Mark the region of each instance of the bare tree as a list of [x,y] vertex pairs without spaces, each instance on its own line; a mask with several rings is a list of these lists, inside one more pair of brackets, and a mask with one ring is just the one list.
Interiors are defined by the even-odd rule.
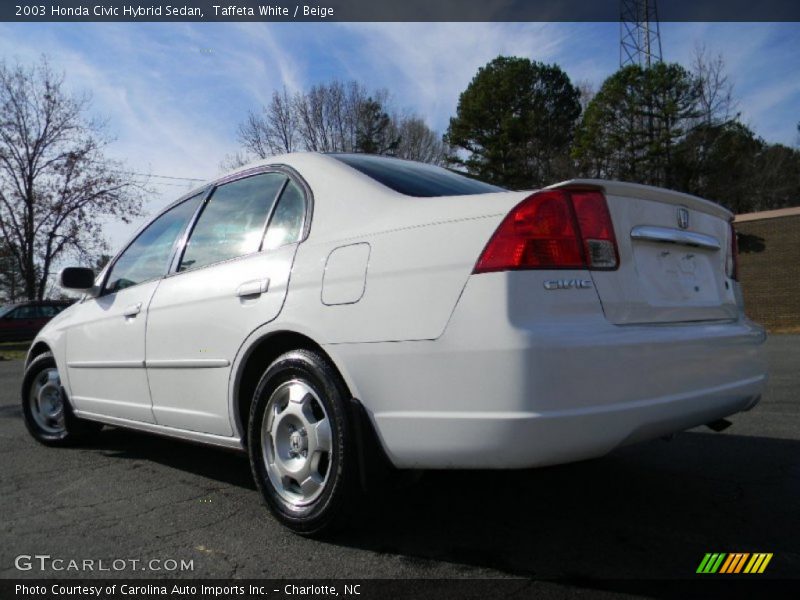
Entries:
[[448,158],[452,151],[433,130],[427,126],[423,119],[415,115],[400,117],[395,115],[392,122],[396,124],[396,136],[399,142],[394,155],[401,158],[434,164],[442,166],[448,164]]
[[88,261],[107,247],[102,234],[102,222],[109,217],[127,222],[140,214],[142,188],[134,182],[119,163],[108,159],[104,154],[111,140],[105,132],[105,123],[87,116],[90,106],[89,96],[69,94],[63,84],[63,75],[55,73],[44,57],[33,67],[0,63],[0,231],[4,238],[7,252],[18,271],[23,284],[23,296],[31,300],[44,297],[49,276],[57,261],[70,256]]
[[448,151],[438,135],[429,128],[421,118],[413,114],[404,116],[392,111],[392,104],[388,90],[379,89],[369,94],[364,86],[355,81],[343,82],[335,80],[313,86],[308,90],[290,97],[286,89],[274,93],[270,103],[258,112],[250,112],[246,120],[239,125],[238,138],[243,151],[227,157],[222,164],[223,169],[246,164],[249,160],[297,150],[328,152],[364,152],[393,155],[411,159],[442,164]]
[[332,99],[327,86],[313,86],[306,94],[296,94],[294,106],[298,116],[299,132],[303,146],[306,150],[326,152],[338,150],[333,143],[332,136],[333,132],[330,118]]
[[[267,126],[265,117],[253,111],[250,111],[245,121],[239,124],[237,137],[240,144],[246,153],[254,155],[262,158],[270,155],[269,147],[270,143],[267,139]],[[262,110],[266,114],[266,108]]]
[[239,126],[238,137],[240,143],[247,152],[263,159],[270,155],[293,152],[296,148],[297,142],[297,118],[293,106],[293,101],[285,87],[279,92],[274,92],[269,105],[263,108],[260,114],[250,112],[246,121]]
[[579,90],[579,101],[581,108],[581,115],[585,112],[589,104],[596,94],[596,90],[594,84],[586,78],[577,82],[575,87]]
[[292,101],[285,86],[280,94],[276,92],[273,95],[269,115],[267,122],[268,126],[267,131],[273,141],[271,150],[274,154],[282,152],[289,153],[296,149],[297,139],[297,120],[292,105]]
[[[305,150],[324,152],[352,152],[357,147],[360,124],[366,105],[371,99],[364,87],[354,81],[344,83],[335,80],[329,83],[312,86],[308,92],[295,94],[294,109],[297,116],[298,128],[301,145]],[[387,95],[385,91],[377,91],[373,99],[382,105]]]
[[251,162],[262,157],[255,156],[246,150],[239,150],[230,154],[226,154],[219,166],[221,172],[225,172],[235,170],[246,165]]
[[709,125],[728,122],[737,117],[737,103],[733,94],[733,85],[730,81],[725,71],[725,63],[722,55],[711,56],[703,43],[697,42],[694,48],[691,69],[692,73],[699,83],[700,92],[698,101],[701,114],[700,119],[704,124]]

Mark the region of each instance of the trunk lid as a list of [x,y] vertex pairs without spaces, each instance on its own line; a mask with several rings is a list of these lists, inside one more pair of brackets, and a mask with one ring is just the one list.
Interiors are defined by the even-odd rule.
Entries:
[[737,319],[738,312],[733,283],[726,273],[726,260],[730,245],[730,221],[734,216],[721,206],[694,196],[645,185],[597,180],[573,180],[557,184],[551,188],[581,185],[599,186],[604,190],[618,245],[620,262],[618,270],[590,272],[607,320],[618,325],[634,324],[729,320]]

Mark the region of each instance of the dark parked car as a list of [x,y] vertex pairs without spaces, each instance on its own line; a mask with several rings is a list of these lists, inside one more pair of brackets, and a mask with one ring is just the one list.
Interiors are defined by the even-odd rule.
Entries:
[[71,301],[32,301],[5,305],[0,308],[0,342],[32,340],[47,322],[71,304]]

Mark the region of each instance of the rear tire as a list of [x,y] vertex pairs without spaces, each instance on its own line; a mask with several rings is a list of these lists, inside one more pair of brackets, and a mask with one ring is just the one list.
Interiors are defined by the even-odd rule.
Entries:
[[318,353],[307,350],[295,350],[283,354],[266,369],[254,393],[248,421],[248,450],[254,479],[269,509],[280,522],[297,533],[308,536],[316,536],[333,531],[345,522],[358,492],[358,476],[353,434],[347,408],[348,391],[337,371]]
[[26,368],[22,386],[22,408],[25,424],[32,437],[42,444],[53,446],[66,446],[85,440],[102,429],[102,425],[80,419],[74,416],[65,391],[62,386],[56,363],[51,353],[47,352],[36,357]]

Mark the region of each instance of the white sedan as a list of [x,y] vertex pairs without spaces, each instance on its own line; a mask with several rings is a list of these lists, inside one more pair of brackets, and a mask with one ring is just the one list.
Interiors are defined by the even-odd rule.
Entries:
[[429,165],[369,155],[304,153],[280,156],[236,172],[192,192],[165,209],[133,238],[98,276],[78,266],[61,272],[62,286],[85,293],[82,300],[53,319],[37,337],[27,358],[22,397],[26,425],[37,440],[55,446],[74,442],[109,424],[248,452],[256,482],[275,517],[297,532],[314,535],[342,521],[382,462],[395,469],[523,468],[599,457],[622,445],[663,436],[702,424],[723,427],[724,417],[755,406],[765,385],[764,331],[743,315],[731,214],[717,204],[688,195],[646,186],[598,180],[572,180],[537,191],[508,191]]

